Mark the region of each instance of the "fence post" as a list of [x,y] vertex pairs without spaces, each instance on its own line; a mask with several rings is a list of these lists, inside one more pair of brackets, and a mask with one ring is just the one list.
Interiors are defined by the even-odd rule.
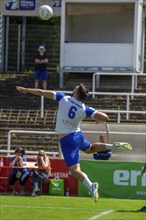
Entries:
[[126,112],[127,110],[126,116],[126,120],[130,119],[129,118],[129,112],[128,114],[129,110],[129,95],[127,95],[127,101]]
[[3,68],[3,52],[2,54],[3,48],[3,16],[0,12],[0,70],[4,69]]
[[120,122],[121,118],[120,114],[122,113],[118,112],[118,125]]
[[18,28],[18,37],[17,50],[17,72],[21,71],[20,70],[20,50],[21,44],[20,40],[21,36],[21,26],[19,23]]
[[95,94],[95,81],[96,73],[94,73],[92,79],[92,93],[93,91],[92,97],[94,100]]
[[41,118],[44,118],[44,96],[41,96]]
[[11,139],[11,129],[8,133],[8,142],[7,151],[8,149],[7,155],[10,155],[10,151]]

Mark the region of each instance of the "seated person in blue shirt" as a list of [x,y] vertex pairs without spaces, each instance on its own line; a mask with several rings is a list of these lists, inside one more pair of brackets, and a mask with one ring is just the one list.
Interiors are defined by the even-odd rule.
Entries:
[[[105,150],[107,151],[95,152],[93,154],[93,158],[97,160],[109,160],[111,158],[112,154],[111,150]],[[108,139],[110,138],[107,138],[107,142],[105,136],[101,135],[100,136],[100,142],[104,143],[108,142],[107,143],[110,141]]]
[[10,160],[10,164],[8,165],[13,166],[17,168],[13,168],[10,175],[8,184],[11,188],[13,191],[13,195],[15,195],[17,194],[15,186],[15,183],[18,179],[21,187],[21,190],[20,195],[25,195],[25,189],[26,181],[29,177],[29,173],[28,169],[24,168],[23,167],[27,161],[26,157],[24,156],[25,152],[23,149],[24,148],[18,147],[15,151],[15,156],[13,156]]

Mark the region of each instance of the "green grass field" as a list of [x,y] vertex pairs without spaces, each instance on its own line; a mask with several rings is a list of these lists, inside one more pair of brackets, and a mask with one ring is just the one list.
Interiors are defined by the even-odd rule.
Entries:
[[97,220],[95,219],[104,220],[146,220],[146,212],[138,212],[137,210],[141,208],[144,204],[144,201],[140,200],[133,200],[111,199],[103,199],[102,197],[98,203],[93,202],[92,198],[70,197],[41,196],[36,197],[24,196],[6,196],[2,195],[0,198],[0,219],[3,220],[63,220]]

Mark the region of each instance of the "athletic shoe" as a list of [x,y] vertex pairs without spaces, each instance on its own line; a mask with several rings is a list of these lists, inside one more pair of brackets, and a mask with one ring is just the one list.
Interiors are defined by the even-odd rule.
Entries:
[[144,212],[146,212],[146,206],[142,207],[139,211]]
[[36,192],[32,191],[32,192],[31,196],[34,197],[36,196]]
[[128,150],[132,150],[132,146],[128,143],[124,142],[114,142],[113,144],[113,148],[119,150],[127,149]]
[[93,183],[91,187],[92,187],[91,190],[91,194],[93,198],[95,203],[98,202],[99,198],[98,189],[98,183],[94,182],[96,183]]

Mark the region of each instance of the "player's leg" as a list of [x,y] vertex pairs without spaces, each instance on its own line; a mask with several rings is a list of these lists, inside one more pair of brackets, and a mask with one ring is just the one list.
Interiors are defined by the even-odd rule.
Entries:
[[[84,137],[81,132],[77,132],[75,133],[71,133],[71,134],[66,136],[61,139],[60,138],[60,143],[64,159],[71,173],[76,179],[82,183],[88,188],[90,192],[93,197],[94,201],[97,202],[99,198],[98,191],[98,184],[96,183],[92,183],[88,177],[85,173],[81,171],[80,167],[79,148],[81,146],[83,146],[84,142]],[[87,142],[88,147],[91,145],[89,144],[91,143]]]
[[82,183],[89,189],[90,193],[92,196],[94,200],[94,202],[98,202],[99,198],[98,188],[98,184],[97,182],[93,183],[91,182],[86,173],[82,172],[80,168],[80,164],[79,163],[74,165],[70,167],[69,168],[69,169],[71,173],[76,179]]
[[86,154],[90,154],[95,152],[99,152],[109,150],[115,149],[120,150],[126,149],[127,150],[132,150],[132,146],[128,143],[124,142],[115,142],[112,144],[110,144],[97,142],[92,144],[91,144],[89,149],[85,150],[83,150]]

